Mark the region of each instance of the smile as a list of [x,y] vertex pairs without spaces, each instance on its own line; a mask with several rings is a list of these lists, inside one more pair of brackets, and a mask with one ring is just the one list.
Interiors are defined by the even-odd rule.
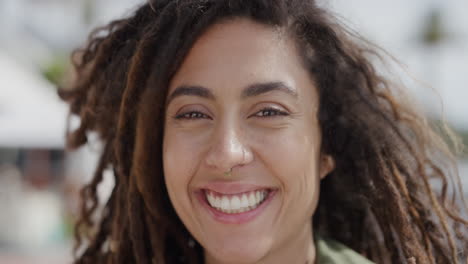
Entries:
[[195,194],[199,203],[202,207],[204,212],[208,212],[208,215],[217,222],[225,224],[246,224],[261,216],[266,209],[270,207],[278,192],[277,188],[240,183],[230,182],[210,182],[196,191]]
[[235,214],[242,213],[254,210],[266,200],[270,191],[266,189],[261,190],[256,190],[248,192],[237,194],[223,194],[208,190],[204,192],[209,205],[214,209],[221,212],[228,214]]

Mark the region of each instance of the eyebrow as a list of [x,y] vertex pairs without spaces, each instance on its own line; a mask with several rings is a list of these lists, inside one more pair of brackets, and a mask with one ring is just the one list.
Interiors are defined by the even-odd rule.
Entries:
[[[298,97],[297,93],[294,89],[282,82],[267,82],[265,83],[255,83],[248,86],[243,90],[240,97],[244,99],[275,91],[279,91],[288,94],[296,99]],[[192,85],[181,85],[174,90],[168,97],[167,102],[167,106],[173,100],[177,97],[182,96],[196,96],[212,100],[216,99],[214,95],[208,88],[202,86]]]
[[193,86],[183,85],[178,87],[169,95],[169,96],[167,100],[167,106],[173,100],[177,97],[184,96],[196,96],[208,99],[213,99],[214,101],[215,97],[212,92],[208,89],[204,87],[200,86]]
[[257,83],[250,85],[242,91],[241,98],[243,99],[256,96],[270,92],[275,91],[279,91],[290,95],[296,98],[298,97],[297,93],[294,89],[282,82],[269,82],[265,83]]

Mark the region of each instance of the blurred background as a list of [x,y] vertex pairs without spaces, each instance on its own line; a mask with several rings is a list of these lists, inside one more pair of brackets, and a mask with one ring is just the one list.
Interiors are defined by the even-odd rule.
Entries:
[[[69,54],[74,48],[83,45],[91,29],[130,12],[145,0],[0,0],[0,263],[28,264],[33,263],[67,263],[71,262],[72,233],[74,218],[77,213],[79,188],[91,177],[99,151],[99,143],[85,147],[73,153],[65,153],[64,140],[68,108],[56,95],[56,86],[65,80],[69,67]],[[340,17],[344,23],[397,58],[401,64],[396,71],[419,107],[433,120],[445,119],[468,144],[468,17],[466,13],[468,2],[464,0],[402,0],[386,1],[360,0],[320,0],[321,4]],[[459,159],[459,167],[466,198],[468,196],[468,156],[465,152]],[[111,177],[106,177],[99,191],[104,199],[112,185]]]

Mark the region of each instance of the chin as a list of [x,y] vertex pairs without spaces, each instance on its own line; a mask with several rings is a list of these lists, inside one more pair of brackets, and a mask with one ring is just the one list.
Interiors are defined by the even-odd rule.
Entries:
[[205,248],[205,258],[209,255],[213,258],[218,262],[224,264],[250,264],[257,263],[265,257],[269,252],[272,244],[268,242],[272,241],[268,239],[259,240],[258,238],[255,239],[249,239],[249,241],[244,240],[240,241],[229,241],[208,243],[214,245],[207,248]]

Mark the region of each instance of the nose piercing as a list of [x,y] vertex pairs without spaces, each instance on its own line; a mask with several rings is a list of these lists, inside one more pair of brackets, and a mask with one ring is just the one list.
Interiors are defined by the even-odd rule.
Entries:
[[224,174],[226,177],[230,177],[232,174],[232,168],[230,168],[230,170],[226,172],[224,172]]

